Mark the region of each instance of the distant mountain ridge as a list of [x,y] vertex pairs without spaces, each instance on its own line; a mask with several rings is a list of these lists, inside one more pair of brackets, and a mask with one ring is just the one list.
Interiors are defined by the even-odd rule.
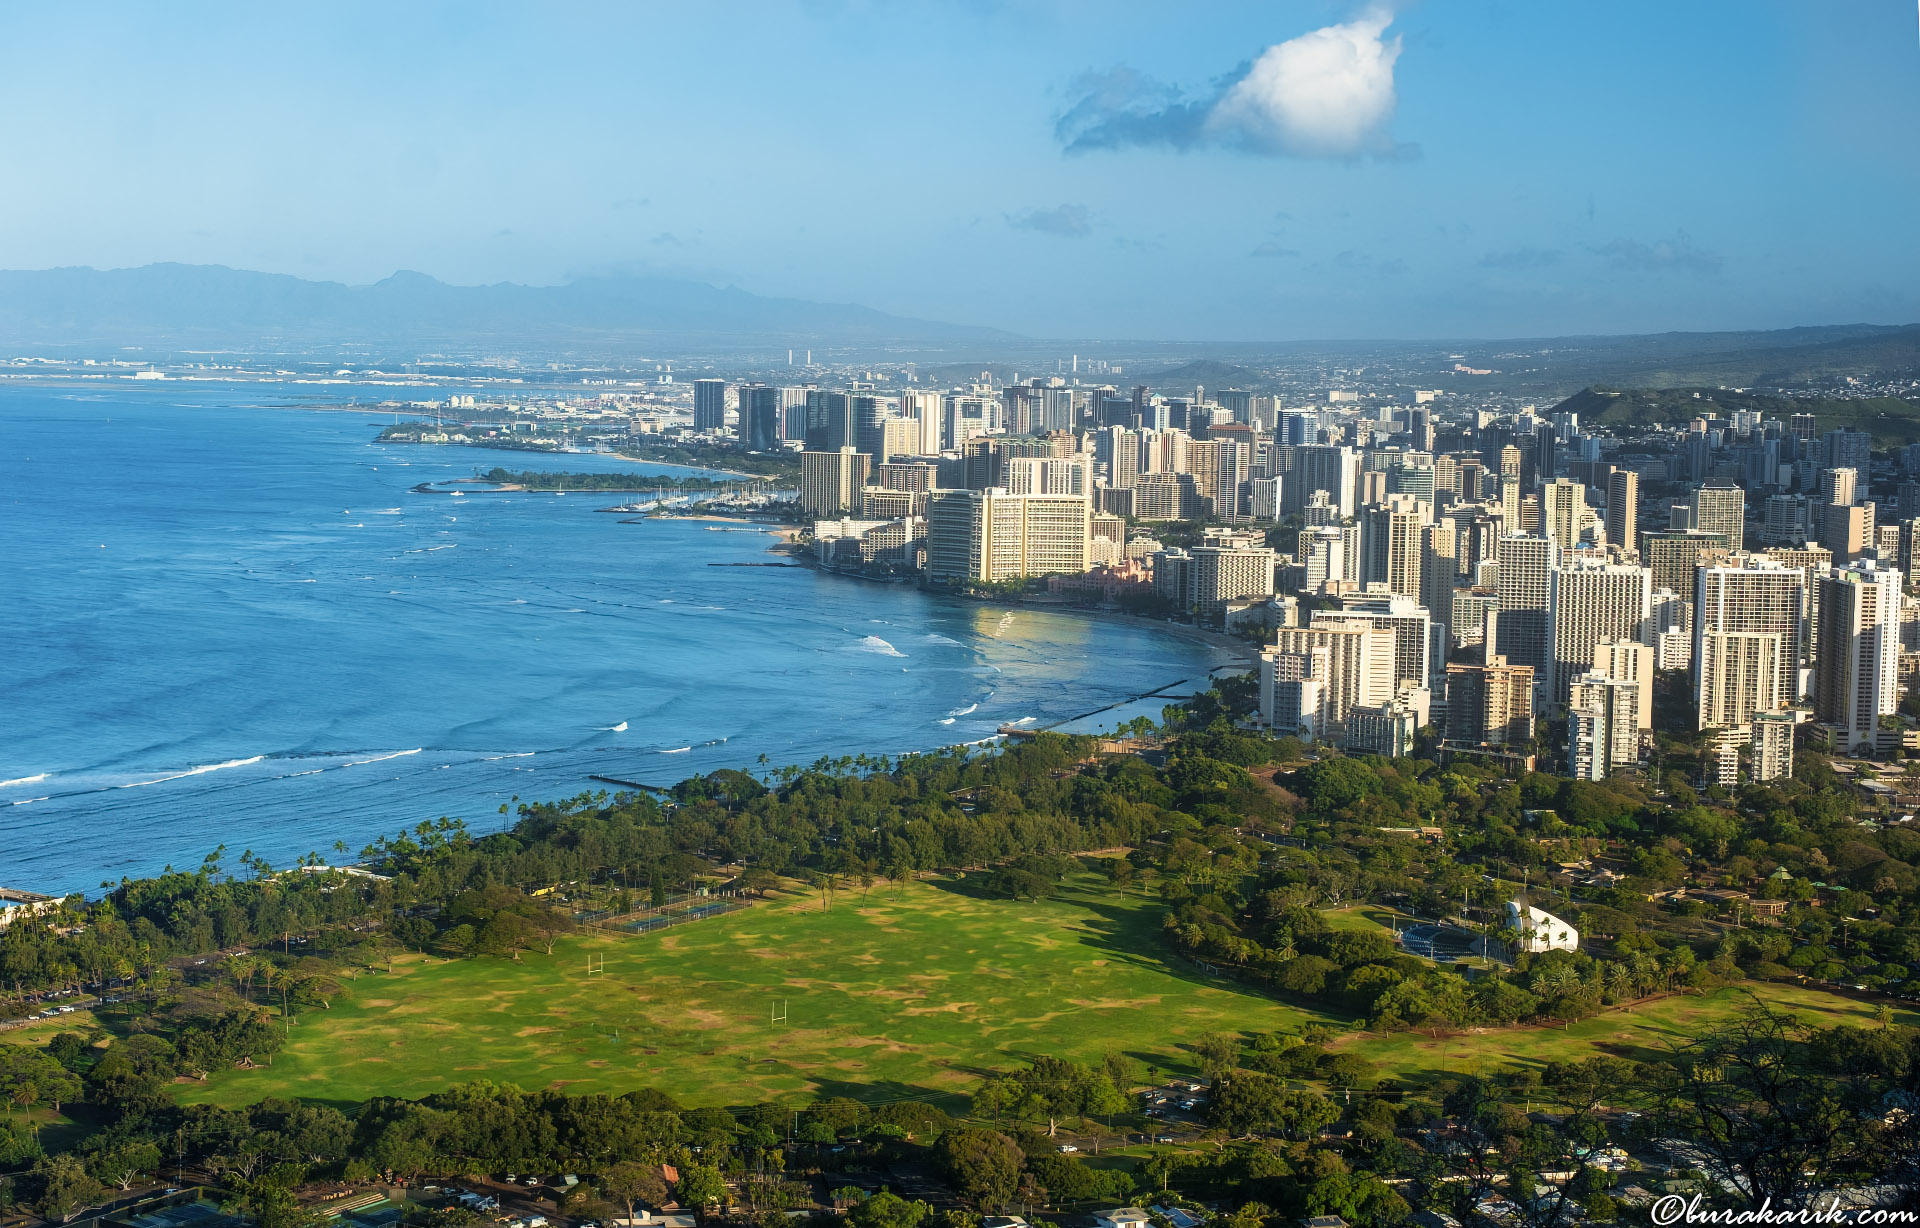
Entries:
[[406,270],[366,287],[206,265],[154,264],[137,268],[104,270],[80,267],[0,272],[0,346],[164,346],[277,351],[348,344],[394,347],[397,352],[425,348],[629,352],[643,346],[900,344],[981,346],[1025,340],[1004,331],[899,317],[861,306],[768,297],[697,281],[648,276],[599,276],[546,287],[502,283],[458,287]]
[[1197,385],[1215,388],[1230,386],[1237,382],[1259,378],[1256,373],[1244,367],[1210,359],[1198,359],[1168,370],[1159,371],[1140,377],[1150,386],[1159,390],[1186,391]]

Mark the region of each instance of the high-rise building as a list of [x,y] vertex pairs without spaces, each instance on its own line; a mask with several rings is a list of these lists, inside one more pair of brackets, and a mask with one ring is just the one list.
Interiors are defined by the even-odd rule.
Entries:
[[1496,653],[1486,665],[1448,664],[1447,741],[1458,746],[1474,748],[1520,748],[1533,737],[1533,669],[1509,664]]
[[781,438],[781,390],[761,383],[741,385],[738,391],[738,414],[737,433],[742,445],[751,451],[762,452],[778,449]]
[[1412,441],[1412,446],[1423,451],[1430,451],[1434,449],[1435,433],[1431,410],[1422,405],[1408,410],[1408,432]]
[[1554,704],[1565,704],[1574,679],[1589,672],[1595,665],[1597,645],[1606,640],[1640,640],[1647,632],[1652,576],[1648,568],[1581,558],[1568,560],[1551,571],[1548,600],[1549,658],[1548,700]]
[[1015,494],[1040,494],[1090,497],[1093,489],[1091,460],[1083,454],[1066,458],[1012,457],[1004,461],[1005,484],[1009,492]]
[[830,452],[803,451],[800,487],[800,504],[809,519],[833,518],[861,506],[861,490],[866,484],[869,458],[849,446]]
[[1636,715],[1639,704],[1639,683],[1611,678],[1603,674],[1590,673],[1572,681],[1569,692],[1569,770],[1576,779],[1601,780],[1616,768],[1637,763],[1639,754],[1639,734]]
[[1086,497],[1036,494],[1014,495],[1002,488],[983,490],[947,490],[934,492],[927,503],[927,577],[933,584],[975,581],[998,582],[1030,576],[1083,573],[1088,569],[1092,507]]
[[813,390],[799,386],[788,386],[779,388],[781,440],[804,443],[807,431],[809,394]]
[[804,440],[806,451],[831,452],[856,444],[856,431],[853,414],[853,397],[845,392],[809,389],[807,399],[807,419]]
[[1271,731],[1278,734],[1292,733],[1310,741],[1319,738],[1324,730],[1322,722],[1331,670],[1331,648],[1319,646],[1303,652],[1268,652],[1262,654],[1260,702],[1262,716]]
[[935,464],[925,461],[900,461],[880,465],[875,470],[875,480],[879,486],[892,490],[925,493],[934,488],[937,469]]
[[943,430],[945,423],[945,396],[938,391],[922,390],[910,390],[901,394],[900,407],[901,416],[918,424],[917,437],[909,450],[913,454],[925,456],[937,456],[945,445]]
[[1443,521],[1439,524],[1426,526],[1421,531],[1420,604],[1426,607],[1436,626],[1445,629],[1452,627],[1454,587],[1459,582],[1458,533],[1452,521]]
[[1433,627],[1429,612],[1414,599],[1397,595],[1388,597],[1368,596],[1347,596],[1338,610],[1317,610],[1312,613],[1310,623],[1313,627],[1356,624],[1385,628],[1394,633],[1393,683],[1397,691],[1403,685],[1431,690],[1436,682],[1435,652]]
[[1696,531],[1719,535],[1727,548],[1736,550],[1744,547],[1745,490],[1732,482],[1714,480],[1693,491],[1691,522]]
[[1433,465],[1425,463],[1398,463],[1390,466],[1386,471],[1387,494],[1406,494],[1431,508],[1435,502],[1437,487],[1437,472]]
[[1808,503],[1804,496],[1784,493],[1774,493],[1766,496],[1762,506],[1762,516],[1760,532],[1761,541],[1769,546],[1784,543],[1803,543],[1810,535]]
[[1205,517],[1206,503],[1192,475],[1179,472],[1150,472],[1139,474],[1133,485],[1133,518],[1145,521],[1196,520]]
[[1850,468],[1861,474],[1869,473],[1871,454],[1871,433],[1853,428],[1841,428],[1827,432],[1823,439],[1821,465],[1822,469]]
[[1327,490],[1331,504],[1345,517],[1352,518],[1357,512],[1360,456],[1350,448],[1342,446],[1304,445],[1294,451],[1293,481],[1283,492],[1289,502],[1289,510],[1297,510],[1292,501],[1298,499],[1298,506],[1304,506],[1307,496],[1316,490]]
[[1501,448],[1498,454],[1497,461],[1499,473],[1502,478],[1511,478],[1519,482],[1523,476],[1523,454],[1519,448],[1510,444]]
[[1542,535],[1552,539],[1563,553],[1572,551],[1579,544],[1581,525],[1587,512],[1584,484],[1570,479],[1556,478],[1545,485],[1542,503]]
[[1363,583],[1384,583],[1389,592],[1417,599],[1420,595],[1421,532],[1424,516],[1419,502],[1410,494],[1387,495],[1385,504],[1366,507],[1362,513]]
[[915,492],[891,489],[883,486],[866,486],[862,492],[860,514],[863,519],[871,521],[891,521],[918,516],[924,509],[924,496]]
[[1318,421],[1318,411],[1296,409],[1281,411],[1279,425],[1276,429],[1277,442],[1294,447],[1317,445]]
[[1668,590],[1681,595],[1689,602],[1693,600],[1699,567],[1725,560],[1729,553],[1718,536],[1685,529],[1663,529],[1645,531],[1641,545],[1641,561],[1651,569],[1654,588]]
[[1249,475],[1251,448],[1246,442],[1228,439],[1193,440],[1187,447],[1187,470],[1193,477],[1202,498],[1207,500],[1213,518],[1231,522],[1245,519],[1241,505],[1241,490]]
[[1608,542],[1625,550],[1638,550],[1637,524],[1638,474],[1630,470],[1616,469],[1608,476],[1606,526]]
[[1694,665],[1698,684],[1698,728],[1744,729],[1756,713],[1781,708],[1786,702],[1781,690],[1780,663],[1785,654],[1782,636],[1776,632],[1710,631],[1696,637]]
[[1643,730],[1652,730],[1652,693],[1658,654],[1656,645],[1633,640],[1614,639],[1602,641],[1595,646],[1593,672],[1614,680],[1633,683],[1638,689],[1637,695],[1636,728]]
[[723,431],[725,427],[725,404],[726,382],[719,379],[704,378],[693,381],[694,402],[693,415],[693,427],[696,432]]
[[1525,499],[1522,493],[1521,481],[1518,477],[1502,474],[1499,478],[1499,503],[1502,520],[1502,533],[1519,535],[1524,532],[1523,510]]
[[1223,621],[1227,605],[1234,600],[1274,595],[1276,552],[1267,548],[1261,535],[1232,533],[1210,528],[1202,544],[1187,550],[1170,549],[1155,555],[1154,580],[1156,592],[1179,607],[1193,612],[1197,621],[1218,625]]
[[1836,730],[1836,747],[1848,751],[1876,746],[1880,716],[1895,713],[1899,699],[1900,611],[1901,586],[1898,572],[1877,567],[1869,560],[1854,566],[1840,568],[1821,578],[1818,587],[1820,637],[1814,663],[1815,718]]
[[1385,705],[1356,707],[1348,713],[1345,725],[1344,749],[1349,754],[1371,754],[1391,758],[1406,757],[1413,753],[1419,721],[1417,710],[1406,701],[1396,700]]
[[1503,535],[1498,544],[1498,573],[1495,586],[1499,602],[1495,645],[1489,650],[1505,658],[1513,666],[1524,666],[1533,671],[1535,679],[1543,679],[1549,665],[1550,627],[1549,604],[1553,570],[1559,565],[1559,549],[1553,541],[1544,537]]
[[1000,429],[999,403],[995,399],[983,396],[954,394],[946,397],[943,404],[941,430],[943,450],[958,449],[970,438]]
[[1856,505],[1820,504],[1810,510],[1818,516],[1820,524],[1820,544],[1829,549],[1837,563],[1851,563],[1875,543],[1875,509],[1872,504]]
[[1497,599],[1491,590],[1483,588],[1461,588],[1454,591],[1452,605],[1452,617],[1448,625],[1452,644],[1457,647],[1485,645],[1487,632],[1492,625],[1497,631]]
[[1899,522],[1898,566],[1904,578],[1905,585],[1910,589],[1920,588],[1920,519],[1909,518]]
[[1282,484],[1285,479],[1281,477],[1253,477],[1248,482],[1248,518],[1258,524],[1270,524],[1278,521],[1282,515]]
[[1107,485],[1116,488],[1131,488],[1141,470],[1141,442],[1139,433],[1122,426],[1113,426],[1100,429],[1094,436],[1094,456],[1096,464],[1105,467]]
[[1270,679],[1284,656],[1311,656],[1319,649],[1325,653],[1324,689],[1316,724],[1323,734],[1343,726],[1348,712],[1356,706],[1381,706],[1393,700],[1394,633],[1390,628],[1357,622],[1306,627],[1283,627],[1277,630],[1273,647],[1263,654],[1263,713],[1271,715]]
[[1797,720],[1795,713],[1783,711],[1756,712],[1751,724],[1750,737],[1750,776],[1756,782],[1790,778],[1793,770],[1794,732]]
[[857,449],[873,458],[876,464],[889,459],[886,451],[887,437],[885,424],[894,417],[894,403],[888,398],[858,392],[851,397],[855,435],[853,441]]
[[[1705,636],[1716,633],[1774,634],[1779,637],[1779,650],[1771,657],[1776,673],[1764,708],[1790,704],[1797,694],[1798,669],[1802,654],[1806,577],[1800,569],[1786,567],[1769,558],[1746,558],[1740,562],[1706,566],[1699,569],[1694,607],[1694,685],[1703,728],[1707,727],[1707,692],[1718,684],[1709,676],[1714,664],[1705,652]],[[1740,712],[1730,721],[1723,718],[1711,722],[1721,727],[1746,723],[1751,712]]]
[[1857,491],[1859,473],[1850,466],[1820,471],[1818,496],[1821,503],[1829,505],[1850,506],[1858,502]]

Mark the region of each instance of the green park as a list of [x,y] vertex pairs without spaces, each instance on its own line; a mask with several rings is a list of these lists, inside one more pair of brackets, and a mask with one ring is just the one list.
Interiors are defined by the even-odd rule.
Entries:
[[[512,959],[407,955],[346,981],[324,1009],[304,1009],[288,1024],[289,1042],[269,1063],[179,1084],[182,1099],[239,1106],[277,1095],[350,1105],[382,1094],[417,1098],[476,1078],[578,1093],[656,1088],[690,1105],[809,1100],[837,1094],[868,1102],[902,1098],[932,1100],[958,1111],[987,1075],[1044,1054],[1092,1063],[1116,1048],[1150,1074],[1198,1075],[1197,1041],[1207,1033],[1246,1037],[1321,1024],[1346,1033],[1350,1016],[1228,979],[1172,954],[1158,937],[1163,906],[1152,896],[1082,872],[1049,899],[1016,902],[981,895],[967,879],[945,877],[881,884],[865,892],[781,894],[752,909],[648,935],[584,934]],[[1647,1061],[1737,1013],[1757,995],[1816,1024],[1872,1023],[1871,1005],[1797,986],[1751,984],[1704,994],[1671,995],[1571,1022],[1439,1032],[1349,1033],[1334,1043],[1404,1081],[1609,1055]],[[1379,928],[1377,909],[1327,913],[1337,928]]]

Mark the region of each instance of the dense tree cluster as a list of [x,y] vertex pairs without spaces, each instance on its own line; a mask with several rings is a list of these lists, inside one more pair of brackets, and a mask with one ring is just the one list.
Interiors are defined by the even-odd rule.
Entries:
[[[1807,754],[1796,779],[1725,794],[1678,780],[1585,782],[1418,760],[1352,758],[1238,732],[1229,718],[1249,700],[1240,682],[1168,711],[1155,756],[1099,756],[1091,739],[1045,735],[996,751],[824,760],[804,768],[712,772],[659,795],[597,794],[521,807],[508,829],[483,836],[445,818],[375,842],[352,873],[310,857],[279,871],[247,853],[230,873],[219,849],[197,870],[126,882],[0,933],[0,981],[16,1014],[48,992],[86,985],[137,1001],[125,1035],[62,1033],[42,1048],[0,1044],[0,1087],[12,1109],[66,1106],[88,1124],[69,1148],[48,1151],[24,1120],[0,1130],[6,1197],[57,1217],[174,1165],[217,1178],[266,1228],[296,1228],[294,1191],[306,1180],[538,1170],[591,1173],[584,1197],[615,1207],[663,1200],[776,1214],[811,1199],[798,1175],[847,1162],[930,1165],[976,1208],[1162,1197],[1226,1201],[1239,1228],[1297,1215],[1336,1214],[1363,1228],[1397,1222],[1415,1205],[1486,1218],[1464,1199],[1507,1197],[1522,1175],[1558,1173],[1550,1200],[1513,1213],[1525,1228],[1612,1214],[1591,1159],[1621,1132],[1623,1100],[1670,1137],[1691,1139],[1717,1172],[1788,1205],[1822,1182],[1917,1168],[1899,1105],[1920,1103],[1913,1031],[1813,1030],[1763,1010],[1646,1066],[1590,1064],[1498,1080],[1435,1077],[1400,1087],[1318,1025],[1293,1033],[1201,1037],[1194,1053],[1210,1084],[1203,1113],[1215,1147],[1122,1165],[1085,1163],[1053,1145],[1063,1126],[1099,1138],[1136,1114],[1139,1075],[1121,1053],[1088,1067],[1045,1055],[984,1080],[965,1121],[927,1104],[808,1103],[688,1110],[656,1092],[576,1096],[471,1083],[424,1098],[328,1108],[271,1101],[243,1111],[176,1105],[168,1084],[274,1058],[287,1014],[326,1006],[343,981],[401,946],[481,959],[552,950],[591,897],[614,909],[660,907],[702,882],[758,894],[798,880],[825,895],[925,872],[968,870],[989,895],[1044,898],[1070,873],[1100,866],[1116,890],[1158,893],[1169,948],[1246,984],[1385,1031],[1572,1019],[1656,992],[1794,976],[1906,990],[1920,961],[1920,832],[1864,814],[1826,762]],[[1332,913],[1361,902],[1446,920],[1498,941],[1504,903],[1520,885],[1584,931],[1581,951],[1523,955],[1470,981]],[[935,1216],[911,1199],[848,1196],[855,1228],[921,1228]],[[1784,906],[1777,924],[1753,925],[1725,897],[1677,898],[1675,888],[1734,888]],[[1568,886],[1561,865],[1614,866],[1611,884]],[[1553,1122],[1527,1116],[1533,1102],[1558,1104]]]

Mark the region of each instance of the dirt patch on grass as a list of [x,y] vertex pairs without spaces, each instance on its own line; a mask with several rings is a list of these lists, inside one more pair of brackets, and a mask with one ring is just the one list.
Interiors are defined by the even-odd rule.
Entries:
[[978,1003],[969,1001],[906,1008],[902,1013],[908,1016],[921,1016],[939,1014],[956,1014],[977,1009]]

